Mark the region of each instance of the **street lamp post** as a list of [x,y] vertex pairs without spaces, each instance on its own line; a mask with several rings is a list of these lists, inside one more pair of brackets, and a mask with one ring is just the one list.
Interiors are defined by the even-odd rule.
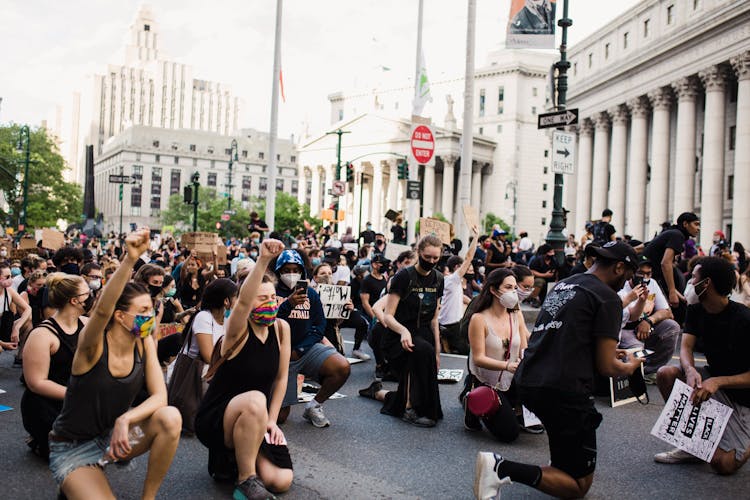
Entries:
[[238,144],[236,139],[232,139],[230,149],[230,155],[228,167],[228,181],[227,186],[228,198],[227,211],[231,211],[232,207],[232,191],[233,187],[232,180],[232,174],[233,164],[238,161]]
[[193,192],[193,202],[192,200],[193,208],[193,231],[197,233],[198,223],[197,218],[198,214],[199,194],[199,172],[195,171],[192,176]]
[[25,157],[24,161],[25,167],[24,173],[23,196],[23,203],[18,228],[19,233],[25,232],[26,228],[26,222],[28,202],[29,167],[30,161],[30,131],[29,126],[25,125],[20,128],[18,147],[18,151],[25,151]]
[[[337,147],[337,161],[335,177],[336,181],[341,179],[341,147],[342,135],[351,132],[349,131],[344,131],[339,128],[335,131],[327,132],[326,135],[334,135],[334,134],[338,136]],[[338,231],[338,220],[339,200],[340,196],[336,196],[336,200],[334,210],[334,219],[336,222],[336,231]]]

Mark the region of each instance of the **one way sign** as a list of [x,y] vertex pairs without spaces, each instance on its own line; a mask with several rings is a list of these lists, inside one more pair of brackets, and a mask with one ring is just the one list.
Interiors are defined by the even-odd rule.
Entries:
[[575,134],[559,131],[554,131],[553,136],[552,153],[552,173],[573,174],[574,170],[576,151]]
[[557,127],[576,124],[578,123],[578,108],[542,114],[538,115],[538,129]]

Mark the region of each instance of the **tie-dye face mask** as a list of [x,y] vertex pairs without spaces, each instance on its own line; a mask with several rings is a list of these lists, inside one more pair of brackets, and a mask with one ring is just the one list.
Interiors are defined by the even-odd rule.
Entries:
[[134,316],[134,320],[133,325],[130,329],[130,333],[135,336],[142,338],[146,338],[152,334],[155,326],[155,317],[153,314],[149,315],[144,315],[128,313],[126,313]]
[[269,300],[258,307],[252,310],[250,319],[255,323],[262,326],[269,326],[275,321],[279,307],[279,306],[276,300]]

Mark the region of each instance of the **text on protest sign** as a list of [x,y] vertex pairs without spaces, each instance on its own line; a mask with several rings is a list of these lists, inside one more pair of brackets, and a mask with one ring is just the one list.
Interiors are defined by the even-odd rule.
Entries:
[[420,218],[420,238],[424,236],[432,234],[440,238],[443,243],[450,244],[451,240],[450,235],[451,224],[436,219],[428,218]]
[[320,297],[326,319],[348,319],[350,312],[344,308],[351,298],[351,287],[349,286],[320,284],[317,290]]

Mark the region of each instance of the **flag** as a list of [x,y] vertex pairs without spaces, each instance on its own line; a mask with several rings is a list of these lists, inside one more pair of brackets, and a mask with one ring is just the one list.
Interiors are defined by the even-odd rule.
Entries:
[[279,77],[280,91],[282,100],[285,104],[285,95],[283,79],[283,72],[281,68],[279,70]]
[[421,116],[426,103],[432,101],[429,82],[427,75],[424,55],[423,51],[420,53],[418,79],[416,83],[415,95],[414,98],[412,115]]
[[549,49],[554,49],[555,39],[555,14],[556,0],[543,0],[535,2],[527,2],[523,0],[511,0],[507,30],[506,43],[506,48]]

